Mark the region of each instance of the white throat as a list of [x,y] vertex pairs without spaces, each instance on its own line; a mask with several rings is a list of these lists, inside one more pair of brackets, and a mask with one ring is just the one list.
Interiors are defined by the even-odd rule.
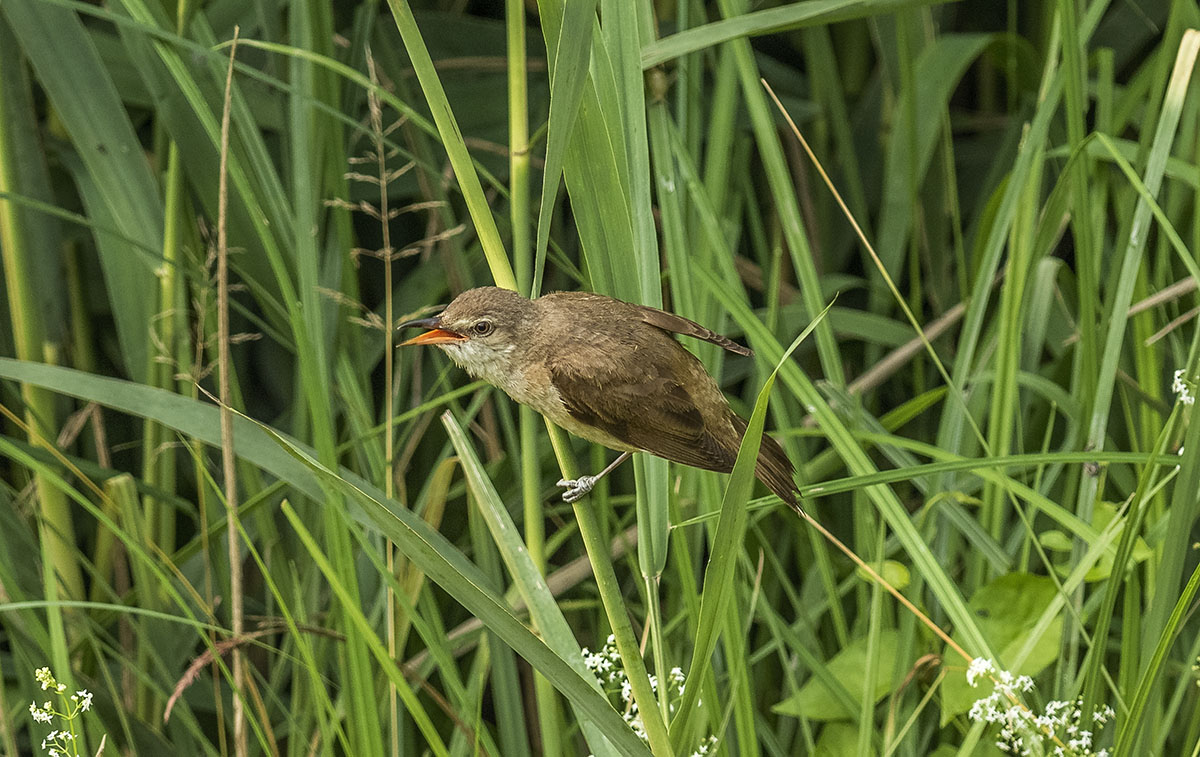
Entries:
[[484,380],[500,389],[517,402],[531,407],[565,428],[586,438],[591,438],[576,429],[578,425],[567,412],[558,391],[553,386],[545,366],[538,363],[522,364],[513,359],[514,344],[498,350],[469,340],[439,345],[454,362],[474,377]]
[[513,381],[515,370],[514,362],[510,357],[516,346],[512,344],[500,350],[478,343],[470,338],[462,341],[438,345],[455,363],[473,377],[482,379],[511,394],[510,385]]

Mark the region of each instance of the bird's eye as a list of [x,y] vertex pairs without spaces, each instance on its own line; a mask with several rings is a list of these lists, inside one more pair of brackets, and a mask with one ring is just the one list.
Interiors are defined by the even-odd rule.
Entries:
[[472,329],[475,335],[480,336],[486,336],[492,333],[494,326],[491,321],[485,319],[477,321],[473,324]]

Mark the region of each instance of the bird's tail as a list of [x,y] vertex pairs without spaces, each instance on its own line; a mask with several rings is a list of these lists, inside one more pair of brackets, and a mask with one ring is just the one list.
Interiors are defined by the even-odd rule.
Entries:
[[[779,443],[765,433],[762,437],[756,463],[756,477],[770,490],[795,510],[802,512],[797,495],[799,490],[794,481],[795,469]],[[734,413],[734,423],[739,433],[739,437],[744,435],[748,423]]]

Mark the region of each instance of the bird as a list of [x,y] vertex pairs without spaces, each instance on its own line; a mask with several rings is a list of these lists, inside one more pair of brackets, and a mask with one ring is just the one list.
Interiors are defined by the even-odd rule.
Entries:
[[[599,474],[559,481],[565,502],[575,502],[587,494],[599,479],[638,451],[697,468],[728,473],[733,469],[748,422],[735,413],[704,365],[675,338],[676,334],[703,340],[745,357],[752,351],[686,318],[658,309],[588,292],[552,292],[531,300],[512,290],[489,286],[464,290],[437,316],[406,321],[397,328],[423,327],[427,331],[398,345],[435,345],[471,376],[496,386],[517,402],[527,405],[572,434],[623,453]],[[756,461],[755,476],[788,505],[799,511],[794,467],[779,443],[764,433]]]

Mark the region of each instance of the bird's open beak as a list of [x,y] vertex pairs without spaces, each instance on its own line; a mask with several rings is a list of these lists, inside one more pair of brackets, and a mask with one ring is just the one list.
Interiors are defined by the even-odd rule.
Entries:
[[462,335],[440,327],[440,318],[436,317],[411,320],[398,325],[397,330],[412,327],[421,327],[431,330],[403,342],[397,346],[422,345],[432,345],[459,342],[467,338]]

